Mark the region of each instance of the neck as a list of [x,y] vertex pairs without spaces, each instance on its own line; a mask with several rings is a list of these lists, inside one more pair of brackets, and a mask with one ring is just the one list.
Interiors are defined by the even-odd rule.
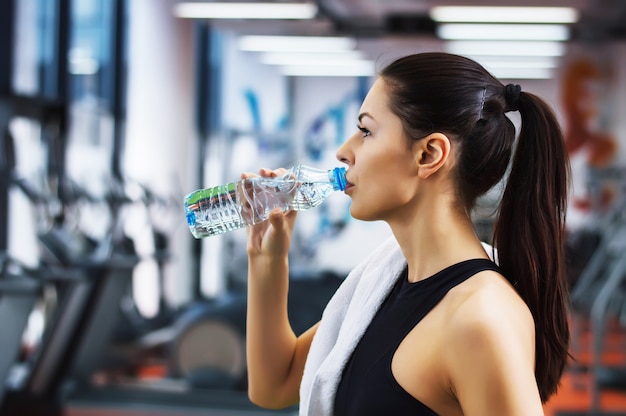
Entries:
[[437,198],[426,198],[423,203],[416,204],[413,212],[398,216],[397,220],[388,221],[395,236],[401,247],[408,264],[408,278],[411,282],[422,280],[451,265],[462,261],[474,258],[488,258],[474,230],[470,216],[454,205],[449,197],[441,196]]

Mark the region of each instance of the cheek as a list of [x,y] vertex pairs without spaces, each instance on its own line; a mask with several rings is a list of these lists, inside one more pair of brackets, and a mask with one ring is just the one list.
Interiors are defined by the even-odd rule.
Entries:
[[398,181],[392,177],[388,177],[378,182],[368,183],[367,187],[359,189],[359,193],[353,195],[350,210],[351,215],[356,219],[367,221],[379,220],[388,218],[391,213],[407,205],[413,196],[412,186],[404,186],[401,181]]

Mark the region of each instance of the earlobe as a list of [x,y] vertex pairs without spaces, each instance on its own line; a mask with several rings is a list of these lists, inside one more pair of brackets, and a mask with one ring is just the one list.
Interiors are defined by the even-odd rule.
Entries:
[[445,134],[439,133],[433,133],[416,143],[419,147],[417,154],[417,164],[419,177],[423,179],[427,178],[441,169],[445,164],[450,154],[451,144],[449,139]]

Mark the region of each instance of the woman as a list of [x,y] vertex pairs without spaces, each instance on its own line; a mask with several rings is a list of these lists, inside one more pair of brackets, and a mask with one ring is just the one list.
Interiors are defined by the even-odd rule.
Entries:
[[[301,415],[524,415],[543,415],[542,403],[555,393],[566,362],[569,338],[566,313],[567,293],[562,241],[569,162],[556,118],[543,101],[511,84],[504,86],[477,63],[459,56],[435,52],[401,57],[383,70],[363,102],[358,119],[358,131],[338,149],[337,158],[348,166],[346,194],[352,198],[350,214],[361,221],[385,220],[394,235],[348,276],[329,303],[320,322],[297,338],[291,330],[287,316],[288,254],[296,213],[273,211],[269,221],[248,229],[249,279],[247,341],[250,399],[262,407],[281,408],[300,402]],[[497,184],[508,171],[494,233],[499,266],[489,259],[490,253],[475,234],[470,214],[476,199]],[[520,112],[522,126],[516,143],[514,126],[504,113]],[[261,176],[274,176],[283,172],[261,169]]]

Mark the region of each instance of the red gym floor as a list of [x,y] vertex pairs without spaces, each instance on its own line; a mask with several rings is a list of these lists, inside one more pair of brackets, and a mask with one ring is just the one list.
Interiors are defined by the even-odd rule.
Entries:
[[[546,416],[582,416],[592,415],[589,411],[591,404],[591,380],[589,375],[584,372],[576,373],[571,366],[566,372],[562,380],[562,385],[557,394],[544,407]],[[626,368],[626,329],[614,324],[608,324],[602,358],[603,365]],[[603,390],[600,397],[600,410],[593,416],[626,416],[626,391],[617,391]],[[591,333],[585,327],[575,342],[579,349],[578,353],[573,352],[580,367],[587,367],[590,362],[590,347]]]

